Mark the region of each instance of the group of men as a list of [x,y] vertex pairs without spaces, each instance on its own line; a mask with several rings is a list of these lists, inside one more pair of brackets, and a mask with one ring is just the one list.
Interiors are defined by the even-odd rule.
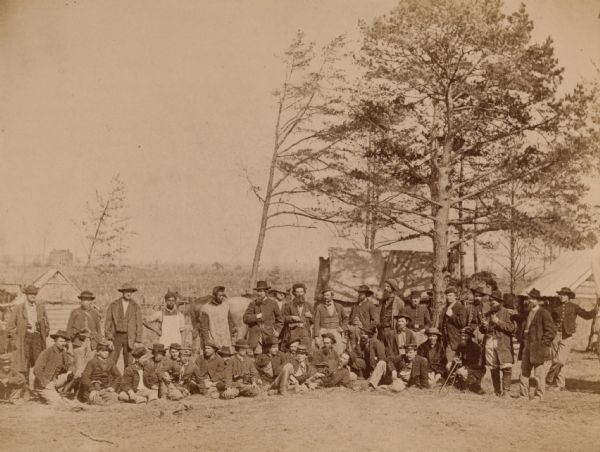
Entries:
[[[81,408],[82,404],[141,403],[161,398],[180,400],[195,393],[228,399],[269,394],[303,393],[321,387],[341,386],[356,389],[400,391],[410,387],[421,389],[449,383],[461,389],[483,394],[481,383],[488,366],[495,395],[506,397],[510,393],[514,355],[514,337],[518,338],[522,372],[517,397],[541,400],[547,382],[564,391],[564,369],[569,353],[577,315],[590,320],[596,315],[596,310],[586,311],[571,301],[576,296],[568,287],[559,290],[560,304],[552,309],[541,307],[542,297],[535,288],[526,295],[526,312],[514,311],[497,292],[474,289],[468,304],[453,286],[445,289],[445,304],[441,310],[432,305],[430,293],[413,290],[407,298],[403,297],[396,280],[386,280],[380,298],[365,284],[357,288],[357,301],[349,311],[334,299],[334,292],[329,288],[322,289],[320,301],[314,305],[306,301],[306,285],[294,284],[290,293],[260,280],[254,288],[256,295],[242,314],[247,334],[239,339],[223,286],[215,287],[209,302],[192,315],[195,345],[183,343],[185,319],[177,304],[177,293],[167,292],[163,309],[144,319],[140,305],[131,296],[138,290],[130,283],[119,288],[122,296],[108,305],[102,328],[100,313],[91,306],[95,296],[88,290],[80,294],[81,305],[70,314],[67,329],[49,334],[54,344],[46,349],[49,324],[44,305],[36,301],[37,287],[25,287],[26,301],[15,307],[7,324],[10,354],[0,355],[0,400],[17,402],[32,393],[46,403],[58,407]],[[144,326],[154,331],[158,339],[149,350],[142,343]],[[124,371],[120,372],[116,362],[123,355]],[[30,368],[34,374],[33,393],[29,386]],[[529,393],[530,378],[535,381],[535,392]]]

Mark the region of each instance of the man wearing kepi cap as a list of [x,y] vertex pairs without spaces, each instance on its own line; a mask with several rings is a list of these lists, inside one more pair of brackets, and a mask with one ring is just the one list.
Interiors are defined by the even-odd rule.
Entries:
[[130,354],[134,347],[142,345],[142,333],[143,327],[141,307],[137,304],[133,298],[133,294],[138,290],[132,283],[125,283],[118,289],[122,296],[110,304],[107,310],[105,324],[105,334],[106,338],[114,349],[114,358],[117,362],[122,349],[123,353],[124,367],[128,367],[130,358]]
[[34,365],[41,352],[46,348],[46,341],[49,331],[49,323],[45,307],[43,303],[39,303],[37,299],[38,290],[37,286],[29,285],[22,290],[26,297],[26,301],[20,304],[15,307],[8,326],[8,333],[15,345],[15,350],[12,357],[13,363],[13,367],[24,374],[25,378],[29,381],[30,370]]
[[152,368],[144,366],[140,360],[146,353],[146,348],[142,346],[137,346],[132,350],[131,355],[132,359],[130,365],[125,369],[122,380],[119,396],[119,401],[134,403],[143,403],[152,401],[158,399],[158,377]]
[[555,384],[557,389],[561,391],[565,389],[565,381],[564,368],[567,362],[573,343],[573,337],[576,330],[576,320],[578,316],[586,320],[591,320],[596,316],[597,312],[596,308],[589,310],[585,310],[581,307],[572,301],[575,297],[575,293],[568,287],[563,287],[557,292],[560,298],[560,304],[552,310],[552,317],[555,323],[557,333],[552,344],[552,363],[546,379],[547,383],[551,385]]

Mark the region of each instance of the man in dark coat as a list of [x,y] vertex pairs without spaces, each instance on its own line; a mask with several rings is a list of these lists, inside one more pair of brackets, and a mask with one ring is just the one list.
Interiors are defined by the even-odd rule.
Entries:
[[395,279],[389,279],[384,282],[383,292],[383,296],[380,302],[380,309],[378,325],[378,337],[385,345],[388,349],[393,346],[393,342],[395,334],[395,316],[401,311],[402,311],[405,305],[400,293],[400,289],[398,283]]
[[286,396],[289,383],[289,377],[293,372],[294,368],[287,355],[279,351],[279,339],[272,336],[266,340],[263,353],[258,356],[255,361],[262,382],[266,384],[266,388],[270,394],[275,393]]
[[485,368],[482,362],[482,349],[474,340],[474,330],[470,327],[464,327],[460,332],[460,340],[454,360],[448,363],[448,367],[453,363],[458,363],[458,367],[456,371],[456,386],[460,389],[467,389],[481,395],[485,393],[481,386],[482,380],[485,374]]
[[339,355],[335,349],[336,342],[336,338],[330,333],[326,333],[322,335],[322,341],[323,345],[320,349],[316,349],[313,353],[311,358],[311,362],[327,362],[328,366],[331,371],[335,370],[339,364]]
[[41,399],[47,404],[56,408],[68,408],[72,406],[70,402],[61,396],[58,391],[66,385],[72,379],[72,373],[70,369],[72,361],[67,352],[66,347],[69,337],[66,331],[60,330],[49,336],[56,342],[52,346],[42,351],[38,357],[34,366],[35,386]]
[[521,368],[520,387],[520,397],[524,397],[531,398],[529,389],[531,373],[533,372],[533,378],[537,383],[533,399],[542,400],[545,390],[546,376],[552,357],[551,345],[556,335],[556,327],[551,315],[546,309],[540,307],[541,295],[539,291],[534,288],[528,293],[529,301],[529,310],[526,321],[524,322],[521,340],[521,347],[519,353],[522,360]]
[[258,344],[263,345],[267,339],[273,336],[278,338],[283,326],[283,320],[277,303],[266,295],[270,287],[266,281],[258,281],[255,290],[257,295],[256,299],[249,304],[243,316],[243,321],[248,327],[248,343],[252,350],[255,350]]
[[428,362],[424,357],[417,355],[417,347],[416,343],[410,343],[406,345],[406,354],[395,359],[394,366],[392,373],[392,382],[390,389],[394,392],[399,392],[410,387],[415,387],[421,389],[425,389],[429,388],[429,383]]
[[362,285],[357,289],[358,295],[358,301],[353,305],[349,317],[349,324],[348,328],[350,336],[350,346],[353,348],[357,346],[360,338],[360,327],[369,329],[373,327],[377,327],[379,319],[379,314],[377,308],[372,300],[373,292],[367,285]]
[[282,312],[284,327],[281,337],[282,343],[286,344],[294,340],[299,340],[301,344],[305,346],[310,350],[312,343],[312,336],[311,327],[314,320],[313,313],[313,307],[305,299],[306,286],[302,283],[295,283],[292,288],[294,298],[290,301],[284,302]]
[[21,400],[27,390],[27,382],[24,376],[16,370],[11,367],[11,356],[8,354],[0,355],[0,402],[9,403],[16,403]]
[[555,324],[557,333],[552,344],[552,363],[546,379],[547,383],[551,385],[555,384],[558,390],[561,391],[565,389],[565,385],[564,366],[566,365],[572,346],[573,336],[576,330],[576,320],[578,316],[589,321],[596,316],[596,309],[589,310],[585,310],[571,300],[575,299],[575,294],[569,287],[564,287],[557,292],[560,298],[560,304],[552,310],[551,314]]
[[406,345],[417,343],[416,337],[413,331],[409,329],[409,325],[413,320],[410,314],[402,310],[399,314],[395,316],[395,325],[396,333],[391,343],[391,346],[386,346],[386,353],[393,358],[404,356],[406,352]]
[[385,385],[391,384],[392,380],[392,371],[394,367],[394,357],[387,355],[385,345],[375,335],[375,328],[367,329],[361,328],[361,340],[358,348],[351,353],[351,366],[357,373],[368,379],[369,389],[376,389],[380,384]]
[[92,358],[97,343],[102,340],[101,323],[100,315],[96,310],[92,308],[91,304],[95,297],[92,292],[85,290],[78,296],[81,303],[80,307],[71,311],[67,325],[67,333],[70,335],[73,349],[74,369],[74,375],[75,379],[79,379],[87,364]]
[[122,349],[123,353],[124,367],[127,368],[129,364],[131,352],[135,346],[142,346],[142,333],[143,327],[142,312],[141,308],[132,297],[137,290],[132,283],[126,283],[118,290],[122,293],[121,297],[110,304],[107,310],[105,322],[105,336],[113,348],[114,360],[117,362]]
[[120,384],[121,375],[115,364],[114,359],[109,358],[110,351],[107,343],[99,341],[96,345],[96,354],[86,365],[81,377],[81,381],[79,389],[79,397],[81,401],[96,405],[104,405],[113,403],[118,401],[118,392]]
[[200,377],[200,385],[199,390],[201,394],[208,395],[213,398],[219,398],[219,392],[224,391],[225,381],[225,362],[221,356],[217,353],[219,346],[214,342],[209,340],[204,346],[204,354],[196,359],[197,372]]
[[445,290],[446,304],[441,313],[441,327],[442,337],[446,355],[446,359],[448,363],[452,362],[461,339],[460,334],[461,329],[466,326],[466,312],[464,306],[458,301],[456,288],[450,287]]
[[326,388],[340,386],[350,388],[357,375],[350,371],[349,365],[350,355],[348,352],[343,352],[339,357],[339,361],[338,366],[335,370],[331,371],[328,364],[326,367],[320,367],[319,370],[323,375],[320,379],[320,385]]
[[409,299],[409,303],[405,305],[403,312],[409,315],[412,320],[407,327],[415,334],[416,344],[419,345],[426,341],[425,330],[432,325],[430,314],[428,308],[425,304],[421,304],[421,291],[417,290],[412,290]]
[[45,307],[43,303],[39,303],[36,298],[39,289],[35,286],[31,285],[24,288],[23,292],[26,296],[26,301],[16,306],[11,316],[7,327],[8,335],[13,343],[15,348],[12,359],[13,368],[23,373],[26,379],[29,381],[29,374],[41,352],[46,348],[46,341],[49,331],[49,323]]
[[146,354],[146,347],[138,346],[131,351],[131,362],[124,372],[119,394],[119,400],[124,402],[141,403],[153,401],[158,399],[159,380],[153,367],[149,366],[144,366],[140,359]]
[[512,367],[514,360],[512,342],[513,333],[515,333],[516,327],[511,318],[511,314],[507,309],[503,307],[500,300],[494,296],[491,299],[491,308],[486,314],[479,328],[484,337],[482,346],[485,359],[485,364],[490,367],[491,377],[495,395],[505,397],[509,395],[512,376]]
[[417,353],[428,360],[429,383],[431,387],[440,380],[446,373],[446,361],[445,352],[441,340],[441,333],[437,328],[431,327],[426,330],[427,341],[418,346]]
[[224,393],[227,394],[226,399],[232,399],[240,396],[245,397],[256,397],[259,393],[259,389],[258,385],[259,377],[254,361],[249,358],[246,354],[249,349],[248,343],[243,339],[238,339],[234,345],[235,354],[226,361],[225,370],[225,388]]

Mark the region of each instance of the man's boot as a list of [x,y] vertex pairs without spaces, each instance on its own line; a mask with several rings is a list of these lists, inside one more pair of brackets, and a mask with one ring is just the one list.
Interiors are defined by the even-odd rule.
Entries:
[[502,385],[503,391],[502,395],[507,398],[510,394],[511,385],[512,381],[512,368],[506,368],[502,370]]
[[288,363],[284,365],[280,372],[279,379],[278,390],[279,394],[284,396],[287,395],[288,385],[290,372],[288,367]]
[[503,393],[502,392],[500,377],[500,370],[498,369],[491,369],[491,377],[494,391],[495,395],[499,396]]

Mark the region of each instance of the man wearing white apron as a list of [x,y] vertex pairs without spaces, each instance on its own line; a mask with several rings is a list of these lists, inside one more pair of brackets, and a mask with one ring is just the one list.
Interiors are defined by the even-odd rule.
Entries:
[[[172,343],[183,343],[183,333],[185,329],[185,319],[183,314],[179,310],[177,306],[176,294],[168,290],[165,296],[165,307],[151,315],[144,323],[146,327],[158,335],[157,343],[163,344],[166,348]],[[155,328],[150,324],[159,324],[159,329]]]

